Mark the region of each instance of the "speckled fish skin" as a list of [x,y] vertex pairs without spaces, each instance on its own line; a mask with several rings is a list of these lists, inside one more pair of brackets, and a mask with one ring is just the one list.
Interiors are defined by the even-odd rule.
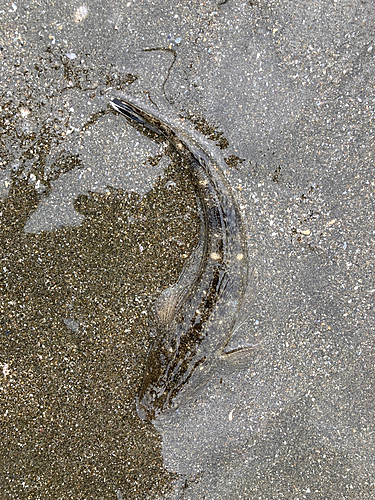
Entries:
[[144,419],[153,420],[168,416],[181,406],[195,399],[207,382],[213,369],[219,362],[231,337],[243,301],[248,279],[248,258],[245,232],[239,210],[231,190],[219,166],[209,153],[204,152],[204,146],[188,135],[185,130],[175,128],[150,111],[146,111],[127,101],[112,99],[111,104],[113,108],[123,114],[131,124],[138,124],[152,131],[171,143],[183,158],[193,184],[201,216],[199,244],[186,263],[177,283],[163,292],[153,306],[152,314],[155,339],[148,353],[144,376],[137,403],[139,415]]

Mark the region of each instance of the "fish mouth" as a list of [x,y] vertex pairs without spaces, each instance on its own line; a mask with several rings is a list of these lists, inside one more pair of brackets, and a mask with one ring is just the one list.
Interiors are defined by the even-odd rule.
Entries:
[[142,116],[142,112],[140,109],[126,101],[117,98],[113,98],[108,102],[115,110],[123,115],[130,122],[135,122],[144,127],[160,135],[164,135],[160,129],[156,127],[148,120]]

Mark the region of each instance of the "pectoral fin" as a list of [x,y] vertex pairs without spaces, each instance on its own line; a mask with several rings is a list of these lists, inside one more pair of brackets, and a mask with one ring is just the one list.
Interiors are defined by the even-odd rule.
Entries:
[[250,366],[252,362],[254,353],[262,341],[261,341],[256,344],[248,346],[246,346],[223,352],[220,356],[220,367],[226,372],[232,372],[238,370],[242,370]]
[[180,303],[181,295],[175,287],[169,287],[163,291],[154,304],[152,309],[154,314],[154,318],[159,325],[168,328],[172,323],[176,313],[176,311]]
[[196,248],[189,257],[185,264],[182,272],[176,284],[164,290],[156,300],[152,308],[155,318],[159,325],[167,328],[171,325],[180,306],[184,301],[195,278],[198,272],[203,250],[203,240],[200,240]]

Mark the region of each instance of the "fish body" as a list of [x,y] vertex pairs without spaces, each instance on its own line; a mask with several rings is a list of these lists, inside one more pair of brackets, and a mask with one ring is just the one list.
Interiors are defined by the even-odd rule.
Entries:
[[240,213],[232,192],[217,161],[193,138],[183,130],[159,118],[154,112],[146,111],[128,101],[112,99],[111,104],[114,109],[124,115],[131,124],[144,127],[170,143],[183,158],[193,184],[201,217],[199,243],[185,265],[177,283],[163,291],[152,307],[152,316],[154,340],[148,353],[145,371],[137,403],[139,415],[143,418],[153,420],[170,414],[182,405],[194,399],[205,385],[213,368],[218,365],[231,338],[235,324],[242,306],[248,279],[248,257],[245,233]]

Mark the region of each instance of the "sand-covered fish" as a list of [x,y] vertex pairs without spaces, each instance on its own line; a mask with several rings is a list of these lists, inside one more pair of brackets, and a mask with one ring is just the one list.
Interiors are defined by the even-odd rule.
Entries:
[[227,354],[225,350],[230,340],[243,303],[248,277],[248,257],[245,233],[239,208],[218,162],[210,152],[183,128],[159,116],[157,111],[141,108],[131,102],[113,98],[110,103],[114,109],[126,117],[130,124],[147,129],[171,144],[183,159],[193,184],[201,217],[199,243],[185,265],[177,283],[163,291],[154,304],[152,310],[154,340],[148,353],[144,376],[138,399],[138,412],[142,418],[153,419],[169,414],[179,407],[195,398],[207,382],[211,372]]

